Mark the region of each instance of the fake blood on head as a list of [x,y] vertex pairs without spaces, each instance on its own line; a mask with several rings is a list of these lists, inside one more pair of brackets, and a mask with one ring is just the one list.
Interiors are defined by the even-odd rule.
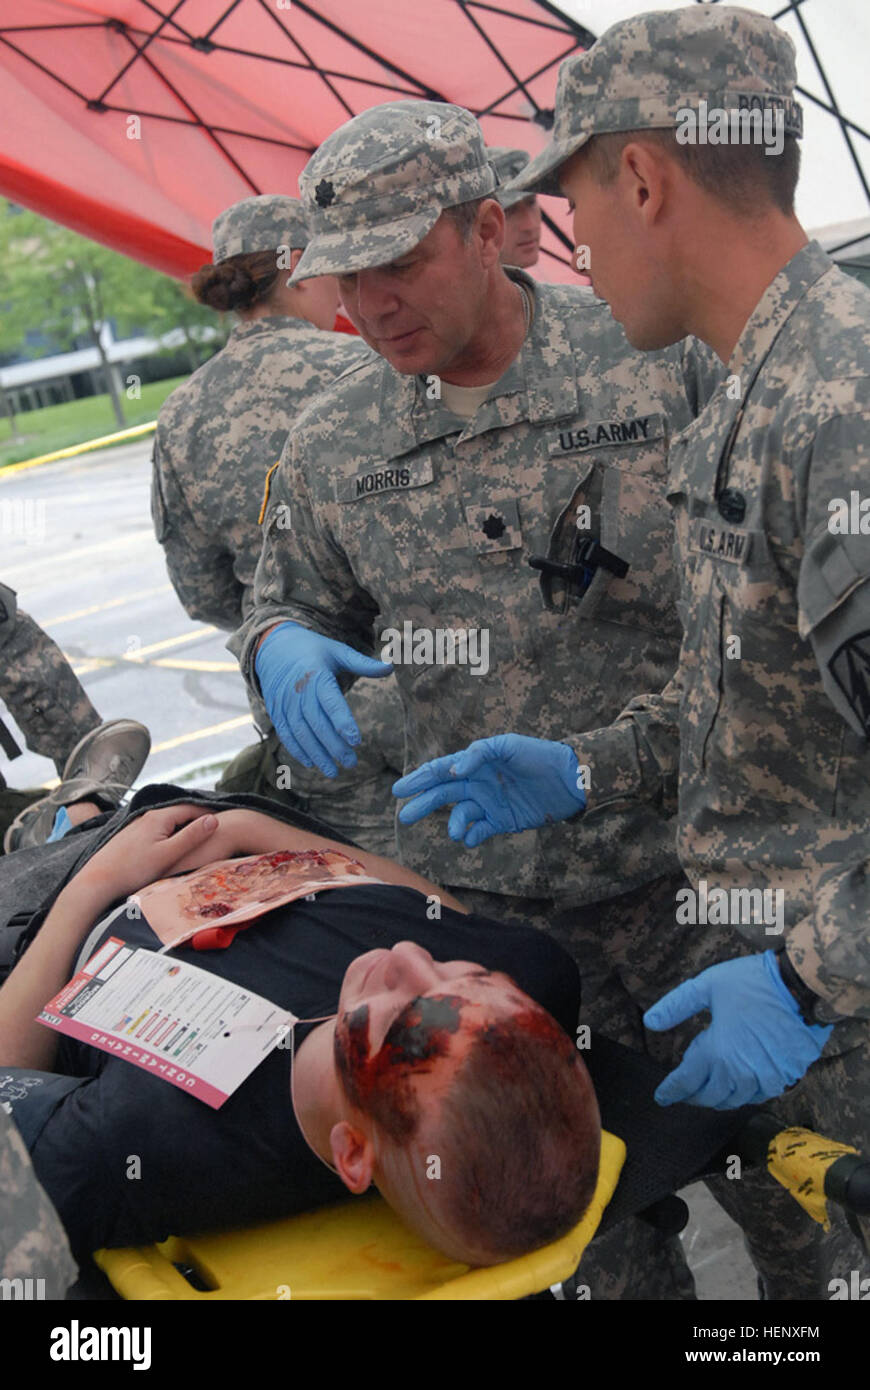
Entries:
[[[368,1005],[363,1004],[342,1019],[336,1030],[336,1061],[348,1097],[356,1108],[372,1116],[396,1142],[405,1142],[414,1135],[421,1116],[412,1083],[414,1078],[431,1072],[432,1063],[448,1053],[451,1037],[460,1030],[463,1006],[469,1002],[455,995],[418,996],[394,1020],[378,1052],[370,1056]],[[567,1062],[577,1063],[577,1055],[571,1040],[545,1010],[529,1005],[497,1020],[491,1017],[474,1028],[474,1045],[485,1049],[489,1066],[507,1080],[517,1069],[518,1058],[527,1040],[534,1039],[560,1051]]]
[[370,1056],[368,1004],[361,1005],[341,1020],[336,1032],[336,1061],[348,1097],[356,1108],[370,1114],[392,1138],[399,1142],[407,1141],[416,1130],[420,1111],[411,1084],[414,1077],[430,1072],[432,1063],[448,1053],[451,1037],[459,1031],[464,1000],[456,995],[419,996],[410,1002],[392,1023],[378,1052]]

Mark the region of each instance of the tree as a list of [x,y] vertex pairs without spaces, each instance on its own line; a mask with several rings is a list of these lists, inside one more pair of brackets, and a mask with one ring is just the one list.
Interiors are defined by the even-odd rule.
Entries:
[[[9,396],[4,386],[0,382],[0,410],[8,418],[10,425],[10,432],[11,442],[16,443],[21,442],[24,437],[19,434],[16,416],[14,410],[12,400]],[[0,328],[0,335],[2,335],[2,328]]]
[[[126,424],[116,373],[108,359],[105,337],[109,319],[113,319],[122,333],[134,327],[146,328],[165,315],[159,303],[167,298],[168,278],[122,255],[78,235],[35,214],[7,204],[0,208],[0,304],[3,308],[0,351],[22,344],[28,332],[39,328],[61,348],[73,348],[76,339],[86,336],[98,351],[102,372],[119,428]],[[177,286],[178,299],[184,297]]]
[[184,348],[191,371],[195,371],[203,360],[200,350],[203,344],[215,345],[214,334],[218,335],[218,345],[222,346],[227,334],[226,316],[198,303],[188,287],[168,276],[158,276],[153,298],[153,313],[147,327],[156,335],[162,337],[177,328],[183,335]]
[[[2,204],[0,204],[0,367],[6,358],[14,358],[23,340],[28,326],[22,314],[19,299],[13,296],[7,283],[11,240],[8,214],[4,215]],[[9,420],[12,439],[16,442],[21,440],[11,398],[0,384],[0,408]]]

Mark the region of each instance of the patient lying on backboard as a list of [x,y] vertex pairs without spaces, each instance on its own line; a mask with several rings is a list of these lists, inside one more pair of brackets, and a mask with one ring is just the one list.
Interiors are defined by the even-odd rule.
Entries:
[[[58,1210],[79,1260],[98,1247],[150,1243],[164,1237],[282,1218],[375,1186],[409,1226],[446,1254],[474,1265],[495,1264],[553,1241],[577,1224],[592,1197],[597,1175],[601,1125],[592,1085],[573,1040],[580,1000],[577,968],[558,944],[532,929],[469,915],[451,895],[391,860],[355,850],[246,808],[207,815],[208,807],[180,802],[132,818],[84,863],[61,894],[0,992],[0,1078],[40,1180]],[[148,921],[149,884],[229,859],[277,852],[351,853],[362,881],[264,909],[223,948],[197,954],[188,941],[167,952],[255,992],[296,1015],[295,1049],[276,1046],[219,1110],[105,1051],[57,1034],[34,1020],[44,1005],[110,935],[156,951],[162,945]],[[171,914],[175,884],[160,887],[161,921]],[[141,913],[123,909],[132,894],[141,894]],[[177,879],[179,922],[184,891],[192,879]]]

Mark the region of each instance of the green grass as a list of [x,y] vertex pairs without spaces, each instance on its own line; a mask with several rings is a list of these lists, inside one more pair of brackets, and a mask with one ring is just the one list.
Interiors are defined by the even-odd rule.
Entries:
[[[24,461],[116,432],[119,428],[114,416],[109,395],[103,394],[16,415],[17,431],[24,440],[13,442],[8,418],[0,414],[0,470],[7,464]],[[177,377],[143,385],[141,400],[122,399],[127,428],[154,420],[167,396],[185,377]]]

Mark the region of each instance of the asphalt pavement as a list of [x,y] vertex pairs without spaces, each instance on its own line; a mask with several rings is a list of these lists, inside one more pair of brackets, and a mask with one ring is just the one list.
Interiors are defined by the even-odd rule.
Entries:
[[[61,647],[102,718],[131,717],[151,730],[152,750],[140,781],[181,780],[183,784],[212,785],[221,764],[254,738],[244,687],[236,662],[224,645],[227,633],[191,620],[181,606],[168,579],[163,553],[153,534],[149,502],[151,437],[142,441],[7,475],[0,473],[0,579],[17,590],[18,602]],[[20,788],[43,785],[57,776],[51,761],[27,751],[3,768],[7,783]]]

